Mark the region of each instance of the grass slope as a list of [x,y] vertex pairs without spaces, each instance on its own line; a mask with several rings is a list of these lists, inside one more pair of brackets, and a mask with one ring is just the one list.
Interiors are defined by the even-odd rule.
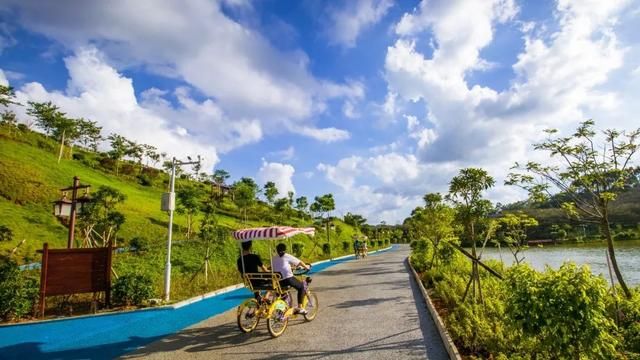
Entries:
[[[66,247],[67,228],[52,215],[52,202],[60,198],[59,188],[71,186],[73,176],[78,176],[83,184],[90,184],[94,192],[102,184],[118,189],[127,196],[127,200],[117,208],[126,216],[126,221],[118,234],[119,246],[125,245],[127,241],[136,236],[146,237],[151,243],[150,249],[142,254],[125,253],[115,254],[114,267],[117,273],[143,272],[148,274],[155,280],[157,296],[160,296],[164,264],[168,215],[160,210],[160,200],[167,174],[162,174],[153,186],[141,186],[133,178],[129,179],[87,166],[84,162],[72,160],[67,157],[58,164],[56,143],[38,133],[27,131],[16,137],[0,126],[0,225],[7,225],[13,232],[13,241],[0,243],[0,253],[12,249],[25,238],[27,243],[20,247],[15,257],[20,262],[39,261],[40,257],[35,252],[45,241],[55,248]],[[196,239],[186,240],[184,234],[186,226],[186,216],[178,214],[174,216],[174,243],[172,255],[174,300],[181,299],[240,281],[235,268],[235,262],[239,251],[236,243],[229,237],[220,243],[206,244]],[[330,231],[331,257],[351,253],[350,244],[356,229],[338,220],[334,220],[336,228]],[[275,225],[274,221],[257,218],[244,224],[235,216],[237,209],[228,199],[218,215],[219,224],[230,229],[258,226]],[[308,262],[329,257],[323,252],[322,245],[326,243],[326,232],[320,230],[314,239],[302,237],[292,239],[292,243],[299,243],[302,248],[302,258]],[[296,226],[311,226],[312,219],[269,217],[282,220],[277,223]],[[204,262],[208,245],[211,251],[209,281],[205,283],[202,271],[198,271]],[[268,243],[257,241],[254,247],[266,262],[269,258]],[[258,207],[258,214],[273,215],[274,210],[261,203]],[[195,222],[196,230],[200,221],[197,217]],[[180,180],[177,185],[184,184],[186,180]]]

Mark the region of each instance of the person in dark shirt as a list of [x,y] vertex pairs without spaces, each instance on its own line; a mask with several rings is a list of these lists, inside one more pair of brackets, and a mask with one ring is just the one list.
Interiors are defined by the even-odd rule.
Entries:
[[[251,253],[252,241],[242,242],[242,257],[239,257],[237,261],[237,267],[239,272],[243,275],[246,273],[256,273],[260,271],[259,269],[265,272],[269,271],[263,264],[259,255]],[[243,259],[244,261],[244,271],[243,268]]]
[[[243,275],[246,273],[257,273],[260,269],[265,272],[269,271],[266,266],[264,266],[259,255],[251,253],[252,241],[242,242],[242,256],[238,257],[237,264],[237,268],[241,275]],[[254,295],[257,301],[260,302],[262,301],[262,297],[259,291],[255,291]],[[255,281],[265,281],[263,280],[252,280],[252,284],[255,285]],[[243,260],[244,262],[244,270],[243,267]]]

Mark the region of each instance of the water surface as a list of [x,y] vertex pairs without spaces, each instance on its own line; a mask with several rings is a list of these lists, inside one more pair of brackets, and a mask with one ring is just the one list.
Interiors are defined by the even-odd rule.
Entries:
[[[592,272],[604,275],[609,282],[609,273],[607,269],[606,248],[606,242],[564,245],[545,245],[541,247],[534,245],[524,251],[525,261],[538,270],[544,270],[546,264],[557,269],[563,262],[572,261],[580,265],[585,264],[590,266]],[[640,285],[640,240],[616,241],[615,246],[617,261],[623,276],[628,285],[633,286]],[[485,248],[482,258],[502,259],[505,263],[511,265],[514,261],[513,254],[506,248],[502,248],[500,252],[497,248]]]

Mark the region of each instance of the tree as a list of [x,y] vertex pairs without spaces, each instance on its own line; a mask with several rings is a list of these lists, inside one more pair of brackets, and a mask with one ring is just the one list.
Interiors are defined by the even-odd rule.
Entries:
[[363,215],[353,214],[349,212],[344,216],[344,222],[356,228],[356,231],[359,231],[362,225],[366,223],[367,219],[362,216]]
[[248,183],[241,180],[235,183],[233,187],[234,189],[234,202],[242,211],[243,219],[246,223],[248,209],[255,203],[256,193],[256,187],[252,186]]
[[288,207],[291,208],[293,207],[294,201],[294,197],[295,193],[292,191],[288,191],[287,193],[287,197]]
[[220,169],[216,169],[214,172],[213,176],[213,180],[215,184],[219,186],[223,185],[230,176],[230,175],[226,170]]
[[176,196],[178,204],[178,209],[176,210],[180,213],[186,214],[187,218],[187,225],[186,238],[190,240],[192,233],[194,216],[198,213],[200,207],[199,194],[197,190],[191,186],[187,186],[180,189],[176,192]]
[[327,214],[335,209],[335,202],[332,194],[326,194],[324,195],[315,197],[315,201],[312,205],[312,210],[315,209],[315,212],[323,213]]
[[125,216],[117,210],[117,206],[125,201],[127,197],[125,194],[114,188],[106,186],[100,186],[97,192],[93,194],[91,201],[83,206],[78,217],[78,228],[81,233],[85,247],[106,246],[113,239],[113,246],[117,246],[115,241],[117,233],[125,221]]
[[548,135],[547,140],[534,145],[534,149],[548,153],[552,159],[559,159],[562,166],[548,165],[532,162],[514,165],[515,172],[510,174],[505,184],[518,186],[528,191],[532,200],[540,202],[548,199],[553,191],[558,191],[566,196],[567,200],[561,206],[568,214],[584,223],[593,223],[599,226],[601,234],[607,242],[608,254],[617,279],[627,298],[632,296],[625,282],[617,262],[610,222],[610,207],[633,175],[633,170],[630,166],[631,160],[638,150],[638,139],[640,135],[640,128],[629,132],[608,129],[602,132],[602,143],[596,144],[598,140],[594,121],[589,120],[581,123],[573,135],[565,137],[557,137],[555,129],[545,130]]
[[15,101],[15,94],[14,89],[10,86],[4,85],[0,85],[0,106],[7,107],[12,104],[16,104],[19,105],[19,103]]
[[99,142],[103,139],[101,133],[102,127],[98,126],[97,122],[83,119],[84,118],[77,119],[78,135],[78,140],[85,148],[89,148],[93,150],[93,151],[97,151],[98,142]]
[[137,161],[141,174],[143,169],[142,162],[144,157],[145,151],[143,144],[139,144],[134,141],[127,140],[125,147],[125,155],[130,157]]
[[116,176],[118,176],[119,168],[119,163],[123,157],[127,154],[129,141],[123,136],[113,133],[106,138],[110,141],[111,149],[108,153],[110,157],[116,161]]
[[525,258],[519,254],[527,249],[527,228],[538,226],[538,221],[534,218],[522,212],[517,213],[508,213],[499,219],[499,229],[498,231],[500,240],[506,244],[510,250],[514,258],[517,265],[519,265]]
[[329,213],[335,209],[335,202],[332,194],[326,194],[321,196],[316,196],[314,202],[311,207],[312,211],[320,214],[325,213],[325,218],[324,220],[326,228],[327,240],[327,245],[330,252],[329,237]]
[[273,205],[274,203],[275,198],[279,193],[279,192],[274,182],[270,181],[264,185],[263,192],[269,204]]
[[303,196],[296,198],[295,202],[295,206],[296,210],[297,210],[303,214],[306,213],[306,210],[308,206],[308,201],[307,197]]
[[416,210],[413,214],[408,225],[414,228],[414,232],[418,233],[423,237],[430,241],[433,247],[433,252],[431,260],[427,265],[428,268],[435,266],[439,260],[447,257],[451,252],[451,246],[442,247],[443,241],[451,241],[455,238],[454,233],[455,227],[454,223],[455,217],[455,211],[443,202],[443,196],[439,193],[428,193],[423,198],[425,206]]
[[29,101],[29,107],[27,111],[28,114],[36,119],[36,125],[40,128],[49,136],[60,141],[60,148],[58,162],[60,161],[64,148],[65,143],[70,143],[76,139],[79,135],[77,120],[66,117],[65,113],[59,111],[59,107],[50,102],[41,103]]
[[474,259],[472,265],[472,272],[471,277],[464,294],[463,299],[466,298],[470,284],[472,287],[472,298],[475,304],[476,298],[476,285],[477,283],[479,299],[482,301],[482,294],[480,286],[480,280],[477,261],[476,242],[476,226],[480,220],[486,216],[491,209],[491,205],[489,201],[482,198],[482,192],[492,187],[495,183],[494,179],[484,170],[479,168],[466,168],[460,170],[459,175],[454,177],[450,182],[448,199],[456,205],[456,215],[464,227],[466,236],[469,238],[472,244],[472,255]]

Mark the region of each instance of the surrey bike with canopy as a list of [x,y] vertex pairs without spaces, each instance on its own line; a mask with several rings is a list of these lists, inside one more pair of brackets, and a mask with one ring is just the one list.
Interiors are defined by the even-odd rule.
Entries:
[[[260,292],[261,296],[245,300],[237,309],[237,322],[241,331],[246,333],[255,330],[261,318],[266,318],[268,330],[272,337],[277,337],[284,333],[290,318],[296,318],[297,316],[292,305],[292,296],[289,292],[289,287],[284,287],[280,285],[281,273],[273,273],[273,263],[270,267],[271,272],[253,273],[245,273],[244,268],[244,258],[241,251],[241,260],[243,272],[244,285],[253,292]],[[241,243],[256,240],[268,240],[270,245],[270,255],[274,254],[274,244],[276,240],[289,239],[294,235],[303,234],[311,236],[315,234],[315,228],[297,228],[281,226],[254,228],[235,231],[232,236]],[[307,311],[303,316],[306,321],[311,321],[316,317],[318,310],[318,302],[316,294],[312,292],[309,286],[311,278],[305,275],[309,271],[294,271],[294,275],[303,283],[306,294],[300,307]]]

